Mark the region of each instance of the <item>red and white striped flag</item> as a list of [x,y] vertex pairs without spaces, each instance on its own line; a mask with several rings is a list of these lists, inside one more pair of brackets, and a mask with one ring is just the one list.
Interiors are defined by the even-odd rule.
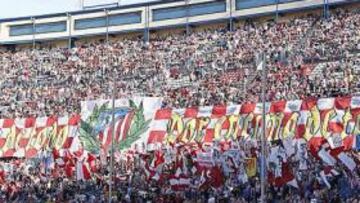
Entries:
[[170,176],[169,178],[169,182],[172,190],[175,191],[180,191],[186,189],[190,184],[191,178],[183,173],[181,169],[181,168],[178,167],[175,174]]

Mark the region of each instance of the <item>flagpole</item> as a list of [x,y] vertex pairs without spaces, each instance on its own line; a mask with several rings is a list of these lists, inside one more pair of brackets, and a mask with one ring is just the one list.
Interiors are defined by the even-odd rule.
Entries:
[[112,199],[113,174],[114,162],[114,143],[115,125],[115,104],[116,90],[115,73],[113,75],[113,83],[112,102],[112,125],[111,142],[110,167],[110,174],[109,193],[109,203],[113,202],[112,201],[111,199]]
[[[113,75],[113,82],[112,101],[112,127],[111,140],[110,159],[110,164],[109,191],[109,195],[108,202],[111,203],[112,201],[112,194],[113,180],[114,154],[114,143],[115,123],[115,107],[116,87],[116,83],[115,79],[116,77],[114,72]],[[105,9],[106,19],[106,38],[107,52],[108,56],[107,58],[108,66],[110,66],[109,46],[109,25],[108,10]]]
[[266,202],[265,195],[265,181],[266,183],[265,176],[265,141],[266,135],[265,137],[266,125],[265,127],[266,122],[266,118],[265,99],[266,79],[266,56],[264,51],[261,55],[262,57],[261,64],[262,62],[262,95],[261,93],[262,101],[262,125],[261,144],[261,178],[261,203],[265,203]]

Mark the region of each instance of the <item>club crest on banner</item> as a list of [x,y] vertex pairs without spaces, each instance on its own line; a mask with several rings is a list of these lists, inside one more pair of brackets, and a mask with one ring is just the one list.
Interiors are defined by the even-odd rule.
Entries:
[[114,109],[115,123],[115,127],[114,125],[115,132],[113,132],[112,119],[112,109],[109,101],[98,106],[96,104],[90,116],[85,120],[81,120],[81,123],[79,131],[79,137],[84,148],[86,150],[92,153],[99,154],[101,150],[108,151],[111,144],[112,135],[114,134],[114,142],[116,149],[120,151],[128,148],[144,134],[148,130],[151,119],[145,120],[143,102],[136,106],[135,101],[129,100],[129,106],[121,107],[117,107]]

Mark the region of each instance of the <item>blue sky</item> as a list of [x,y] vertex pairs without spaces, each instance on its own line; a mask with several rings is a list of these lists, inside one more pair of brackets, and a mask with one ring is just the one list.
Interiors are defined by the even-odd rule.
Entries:
[[[19,17],[39,15],[71,11],[81,10],[81,0],[0,0],[0,19],[7,18]],[[116,2],[119,0],[84,0],[84,5],[92,5]],[[120,0],[121,5],[152,1],[154,0]]]

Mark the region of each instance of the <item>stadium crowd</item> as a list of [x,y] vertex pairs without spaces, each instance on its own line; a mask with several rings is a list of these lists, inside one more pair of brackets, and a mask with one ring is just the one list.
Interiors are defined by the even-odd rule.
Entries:
[[[76,44],[73,48],[52,48],[8,50],[0,49],[0,118],[7,118],[54,115],[63,115],[80,112],[80,101],[111,98],[114,78],[116,82],[116,97],[147,96],[164,97],[163,107],[185,107],[195,105],[227,104],[259,101],[261,89],[261,71],[257,68],[261,61],[260,53],[266,53],[266,100],[271,101],[285,99],[291,100],[312,97],[332,97],[357,94],[360,90],[360,10],[356,8],[350,11],[342,9],[334,10],[327,20],[313,14],[276,22],[271,21],[261,22],[247,20],[242,24],[238,23],[234,31],[223,29],[207,29],[186,34],[153,35],[148,43],[140,39],[111,40],[108,44],[103,41]],[[139,150],[127,155],[119,155],[115,163],[114,202],[257,202],[260,195],[259,166],[259,149],[257,143],[240,142],[235,146],[222,146],[215,142],[213,147],[197,146],[166,146],[162,149],[154,151]],[[29,160],[1,160],[0,177],[0,202],[106,202],[109,188],[109,165],[107,161],[93,158],[89,154],[71,155],[60,158],[54,152]],[[268,150],[268,173],[267,202],[358,202],[360,198],[360,181],[359,154],[351,151],[342,157],[341,162],[336,156],[340,154],[322,145],[323,154],[314,153],[297,145],[291,151],[280,144]],[[210,154],[210,162],[202,163],[198,153]],[[249,159],[255,160],[255,167],[249,168]],[[354,160],[356,168],[351,168],[350,160]],[[85,177],[84,172],[91,173],[91,177]]]
[[[259,101],[261,71],[255,69],[260,62],[260,53],[265,52],[267,56],[266,64],[267,74],[267,100],[296,99],[313,96],[324,97],[353,94],[358,92],[360,84],[358,75],[359,67],[359,58],[357,54],[360,49],[359,34],[360,10],[357,8],[351,11],[336,9],[328,19],[323,19],[315,14],[297,17],[279,22],[253,22],[249,20],[242,24],[238,24],[233,32],[222,29],[206,29],[194,32],[189,35],[182,34],[154,35],[148,43],[140,39],[110,40],[109,46],[103,41],[76,44],[75,48],[52,48],[9,50],[4,49],[0,51],[1,74],[0,99],[0,117],[14,118],[15,117],[42,116],[54,114],[61,115],[80,112],[80,100],[86,100],[111,98],[114,78],[117,86],[117,97],[144,96],[158,96],[164,98],[164,106],[180,107],[249,102]],[[320,63],[323,68],[315,78],[311,75],[313,71]],[[340,77],[334,79],[334,74]]]
[[[114,181],[112,194],[113,202],[238,202],[259,202],[260,195],[259,164],[255,157],[259,157],[259,151],[254,143],[247,143],[240,146],[222,146],[213,144],[220,147],[203,147],[199,150],[196,146],[187,145],[172,147],[167,147],[154,151],[134,151],[123,156],[115,156]],[[61,162],[53,154],[49,156],[26,161],[13,160],[3,165],[1,180],[0,200],[4,202],[106,202],[108,198],[109,165],[106,160],[92,159],[85,155],[64,158]],[[327,158],[319,153],[313,156],[310,149],[303,150],[302,145],[297,144],[292,152],[288,151],[281,145],[273,145],[268,157],[268,180],[266,198],[268,202],[345,202],[354,203],[360,200],[360,168],[356,167],[352,169],[340,161],[336,161],[331,164]],[[77,167],[78,163],[90,162],[96,160],[91,166],[92,176],[87,178],[79,172]],[[347,155],[359,163],[359,156],[356,152]],[[211,159],[203,159],[197,154],[211,153]],[[329,151],[324,144],[321,149],[335,156],[336,152]],[[250,169],[248,159],[254,159],[254,168]]]

